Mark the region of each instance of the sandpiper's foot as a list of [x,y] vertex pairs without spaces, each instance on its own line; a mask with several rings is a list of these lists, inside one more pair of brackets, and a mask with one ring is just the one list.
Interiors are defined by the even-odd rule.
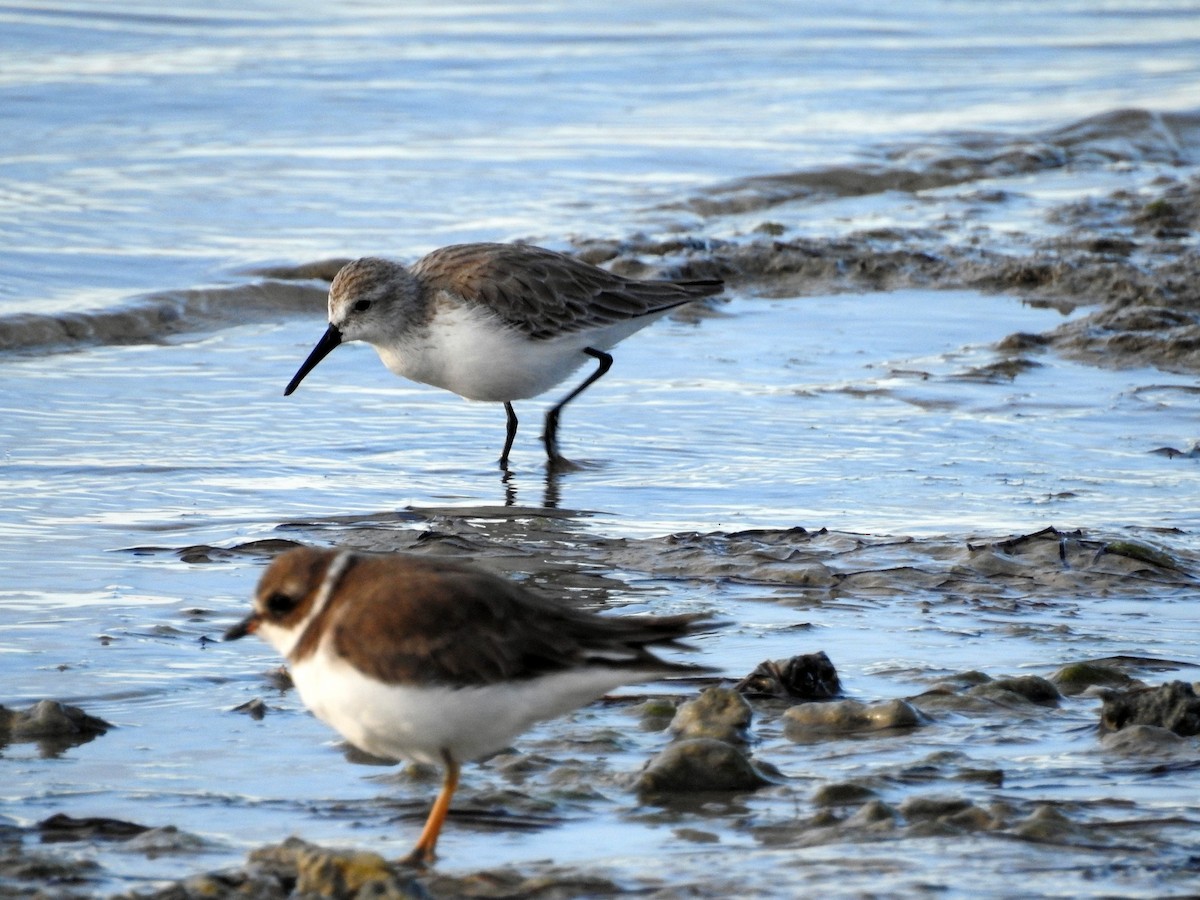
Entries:
[[566,472],[577,471],[582,470],[585,466],[570,460],[560,454],[556,454],[547,458],[547,467],[548,471],[556,474]]

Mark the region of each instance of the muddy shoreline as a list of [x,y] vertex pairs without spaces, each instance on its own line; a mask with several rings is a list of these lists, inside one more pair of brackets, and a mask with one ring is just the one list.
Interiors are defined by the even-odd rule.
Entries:
[[[1200,821],[1193,806],[1161,813],[1102,781],[1103,799],[1056,788],[1054,777],[1022,770],[1024,746],[1069,736],[1077,765],[1110,766],[1126,780],[1166,786],[1195,769],[1196,737],[1121,711],[1129,727],[1105,729],[1103,711],[1115,692],[1195,680],[1195,662],[1125,652],[1014,671],[892,672],[878,662],[893,691],[866,692],[854,678],[843,678],[850,706],[795,712],[801,703],[752,697],[748,757],[767,774],[761,787],[640,802],[635,785],[641,767],[571,759],[571,747],[554,742],[490,763],[452,828],[548,829],[603,802],[629,822],[669,823],[683,849],[657,872],[545,863],[473,871],[469,860],[451,858],[432,872],[414,875],[376,854],[273,835],[240,866],[213,872],[196,871],[189,858],[204,841],[173,825],[45,819],[31,827],[0,819],[0,897],[88,898],[108,875],[84,850],[103,843],[134,855],[177,857],[182,875],[176,883],[115,892],[129,898],[420,897],[546,897],[791,895],[806,885],[825,893],[863,893],[883,873],[900,894],[953,887],[956,871],[906,870],[905,848],[919,841],[954,862],[965,846],[995,855],[998,870],[1028,866],[1126,887],[1131,896],[1186,896],[1197,885],[1189,838]],[[987,218],[1020,198],[1003,190],[980,191],[929,166],[932,180],[914,186],[891,174],[853,184],[832,176],[758,179],[716,190],[681,209],[680,237],[577,241],[573,249],[586,259],[634,274],[725,278],[733,291],[772,298],[909,288],[1007,293],[1077,314],[1048,332],[1011,334],[995,344],[1003,362],[980,376],[1008,381],[1049,353],[1098,367],[1151,367],[1176,374],[1200,372],[1200,178],[1162,176],[1145,191],[1123,191],[1048,207],[1035,237],[997,229]],[[636,541],[562,527],[576,512],[539,507],[421,509],[280,523],[274,539],[230,545],[140,546],[128,552],[196,565],[257,564],[295,541],[460,556],[596,607],[636,593],[630,576],[752,596],[763,608],[792,610],[797,654],[826,651],[814,623],[831,614],[865,615],[887,609],[909,626],[984,638],[1083,641],[1072,622],[1095,603],[1139,605],[1193,603],[1200,566],[1192,541],[1171,527],[1083,533],[1068,527],[1021,534],[870,535],[799,528],[672,534]],[[938,227],[866,229],[828,238],[790,236],[807,205],[833,185],[843,191],[963,189]],[[698,684],[686,692],[618,701],[631,729],[654,736],[638,759],[644,767],[667,741],[674,710],[700,693]],[[259,273],[287,285],[286,303],[271,293],[253,315],[321,306],[323,290],[289,283],[332,277],[337,261]],[[972,171],[1070,164],[1049,152],[983,147]],[[46,740],[49,755],[73,746],[71,736],[48,737],[8,716],[0,733],[5,742]],[[689,876],[689,858],[719,860],[722,853],[755,863],[724,878]],[[261,705],[228,713],[270,716],[281,685],[264,672]],[[406,830],[425,810],[416,798],[403,811],[371,809]],[[93,323],[83,323],[76,333],[45,338],[87,344]],[[1049,786],[1022,795],[1011,785],[1044,777]],[[707,237],[738,215],[737,236]],[[764,661],[748,655],[726,686]],[[844,765],[839,760],[865,747],[885,749]],[[400,772],[398,782],[421,785],[421,773]],[[79,739],[106,740],[95,725]],[[812,715],[841,714],[819,728]],[[887,719],[902,701],[913,712]],[[830,847],[826,857],[796,857]],[[1071,134],[1047,142],[1061,149]]]
[[[1086,313],[1048,332],[1012,335],[999,348],[1015,355],[1049,350],[1085,364],[1108,367],[1153,366],[1169,372],[1200,372],[1200,253],[1195,239],[1200,223],[1200,176],[1183,179],[1160,178],[1150,193],[1115,192],[1109,196],[1057,206],[1045,213],[1048,227],[1063,230],[1062,236],[1029,238],[997,234],[972,222],[971,210],[941,230],[875,230],[834,238],[786,238],[787,225],[765,219],[756,230],[769,236],[736,243],[658,240],[594,241],[576,245],[581,257],[634,274],[651,274],[663,268],[645,263],[646,258],[683,256],[665,271],[684,277],[723,277],[736,289],[776,298],[853,291],[887,291],[910,287],[934,290],[967,289],[1009,294],[1063,310],[1086,307]],[[1007,193],[980,195],[971,206],[1003,205],[1013,200]]]
[[[1028,137],[993,134],[960,136],[938,150],[923,146],[887,150],[877,164],[765,176],[714,187],[658,214],[658,234],[573,239],[567,248],[592,263],[641,277],[724,278],[733,291],[777,298],[860,291],[968,289],[1007,294],[1065,311],[1083,308],[1084,313],[1045,333],[1012,335],[999,349],[1018,357],[1048,350],[1085,364],[1106,367],[1152,366],[1168,372],[1200,372],[1200,288],[1194,274],[1200,267],[1200,184],[1187,149],[1200,131],[1197,116],[1122,110]],[[230,287],[180,290],[138,298],[126,307],[57,317],[27,314],[0,319],[0,350],[26,352],[40,349],[162,340],[172,335],[298,313],[322,315],[326,286],[347,259],[329,259],[253,268],[241,274],[258,280]],[[1161,172],[1146,183],[1101,193],[1074,189],[1075,199],[1055,203],[1025,194],[1006,179],[1108,169],[1133,173],[1152,164]],[[855,228],[853,215],[844,218],[847,229],[836,235],[792,236],[828,202],[859,197],[893,198],[891,217],[916,219],[920,225]],[[1034,216],[1028,227],[1018,224],[1022,215]]]
[[[1155,886],[1167,895],[1191,882],[1185,835],[1196,822],[1114,801],[1019,797],[1008,785],[1022,776],[1001,758],[990,763],[953,749],[960,731],[989,732],[1015,747],[1039,728],[1070,732],[1142,778],[1168,779],[1193,767],[1197,738],[1140,720],[1118,730],[1104,725],[1108,699],[1196,674],[1188,661],[1125,656],[1085,659],[1035,672],[948,671],[926,680],[926,690],[901,698],[863,695],[851,677],[845,692],[817,703],[747,692],[745,715],[726,728],[728,703],[679,725],[679,710],[714,685],[729,693],[732,679],[708,679],[671,696],[650,692],[618,700],[627,719],[668,747],[690,737],[729,742],[760,771],[753,783],[681,787],[647,795],[638,784],[657,763],[646,756],[643,770],[611,768],[601,756],[587,762],[552,744],[500,755],[483,768],[518,792],[467,794],[450,828],[548,829],[588,810],[599,790],[625,808],[624,816],[674,824],[683,854],[720,852],[730,830],[759,848],[767,874],[792,852],[874,847],[899,855],[912,841],[989,841],[1078,869],[1109,853],[1123,865],[1156,860]],[[729,583],[816,616],[842,605],[917,603],[911,613],[927,628],[1022,627],[1023,615],[1051,605],[1064,623],[1099,596],[1168,602],[1193,596],[1200,559],[1168,530],[1101,535],[1047,528],[1027,535],[979,535],[925,539],[792,529],[676,534],[634,541],[581,532],[564,548],[555,510],[445,510],[366,518],[288,523],[277,539],[236,546],[136,547],[139,554],[220,566],[235,560],[262,559],[335,529],[339,544],[365,550],[390,550],[468,558],[507,575],[568,591],[581,605],[604,605],[630,589],[608,571],[704,584]],[[545,864],[474,870],[461,859],[447,859],[429,872],[413,872],[373,851],[315,845],[281,834],[251,853],[243,866],[186,875],[174,884],[119,893],[124,898],[444,897],[723,896],[742,888],[761,896],[788,895],[797,886],[785,875],[685,878],[674,865],[638,876],[600,866]],[[123,845],[125,853],[176,856],[183,867],[202,840],[170,826],[56,816],[27,829],[9,827],[0,832],[0,897],[86,897],[102,870],[73,849],[95,844]],[[896,746],[913,742],[926,748],[912,757],[841,773],[831,762],[871,744]],[[746,817],[741,804],[755,795],[800,805],[795,814],[781,818]],[[288,688],[272,673],[263,673],[264,714]],[[816,755],[812,771],[798,778],[788,761],[793,751]],[[50,745],[48,753],[105,735],[94,724],[88,733]],[[395,827],[413,828],[425,809],[415,800]],[[815,650],[821,638],[799,630],[796,645]],[[397,778],[428,784],[429,773],[401,771]],[[49,739],[9,727],[11,740]]]

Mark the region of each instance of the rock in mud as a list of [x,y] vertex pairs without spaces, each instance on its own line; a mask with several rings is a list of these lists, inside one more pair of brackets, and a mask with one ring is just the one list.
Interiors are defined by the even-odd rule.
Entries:
[[71,900],[94,895],[91,884],[101,873],[100,865],[91,860],[70,858],[28,852],[19,845],[0,847],[0,897],[27,900]]
[[995,711],[998,706],[1020,712],[1028,711],[1031,706],[1056,707],[1061,697],[1052,681],[1033,675],[1004,677],[993,679],[983,673],[971,671],[941,681],[932,689],[916,698],[922,709],[972,714],[985,714]]
[[637,780],[636,788],[642,794],[671,793],[747,791],[756,789],[770,783],[741,750],[729,743],[711,738],[693,738],[674,742],[650,761]]
[[877,798],[878,794],[873,788],[859,782],[849,781],[823,785],[814,793],[813,800],[814,805],[821,807],[836,806],[849,806],[862,804],[866,801]]
[[287,900],[294,898],[313,900],[430,900],[430,895],[414,877],[412,871],[370,852],[324,848],[293,837],[281,844],[265,846],[251,851],[246,865],[239,869],[199,875],[183,880],[152,894],[137,894],[137,900],[220,900],[224,898],[245,898],[255,900]]
[[1157,455],[1164,456],[1170,459],[1179,458],[1196,458],[1200,457],[1200,441],[1193,444],[1191,448],[1184,450],[1169,446],[1160,447],[1149,451],[1151,453]]
[[893,807],[879,799],[872,799],[867,802],[846,820],[846,825],[852,828],[857,828],[875,831],[889,831],[895,828],[898,820],[898,814]]
[[668,698],[649,698],[634,709],[639,718],[639,727],[645,731],[653,731],[657,732],[666,730],[670,725],[678,711],[677,705]]
[[1014,696],[1040,706],[1057,706],[1061,696],[1053,684],[1045,678],[1030,675],[999,678],[970,688],[969,693],[994,699],[1002,703],[1011,702]]
[[808,701],[831,699],[840,693],[840,682],[835,668],[825,652],[821,651],[816,653],[799,655],[783,660],[768,660],[761,663],[735,686],[736,691],[750,696],[800,699]]
[[415,870],[368,852],[325,848],[293,837],[281,844],[262,847],[251,852],[247,863],[241,868],[190,877],[150,894],[125,895],[126,900],[434,900],[439,897],[460,900],[499,900],[518,897],[559,898],[624,896],[629,890],[603,877],[566,867],[540,866],[532,876],[512,868],[481,870],[460,874]]
[[260,848],[251,852],[248,872],[260,872],[268,878],[268,883],[276,880],[291,886],[291,895],[313,898],[375,898],[379,900],[406,900],[429,897],[424,889],[397,864],[390,863],[377,854],[364,851],[323,848],[295,838],[290,838],[282,844]]
[[268,708],[264,701],[260,698],[253,699],[233,708],[232,711],[245,714],[257,721],[262,720],[266,715]]
[[1060,810],[1048,804],[1039,805],[1026,819],[1017,823],[1014,827],[1012,833],[1025,840],[1058,845],[1089,844],[1095,841],[1094,835],[1085,827],[1071,820]]
[[10,710],[0,706],[0,745],[17,742],[37,742],[44,754],[52,755],[73,746],[85,743],[106,732],[114,726],[103,720],[89,715],[79,708],[50,700],[41,700],[25,711]]
[[511,900],[515,898],[537,898],[541,900],[567,900],[571,898],[600,898],[625,896],[631,893],[637,893],[602,876],[593,875],[574,868],[553,866],[540,868],[536,874],[528,874],[512,868],[486,870],[459,876],[433,873],[426,879],[430,893],[425,897],[470,900]]
[[1104,734],[1101,738],[1101,743],[1105,749],[1120,754],[1135,756],[1137,755],[1170,753],[1183,750],[1190,754],[1192,743],[1169,729],[1160,726],[1146,725],[1130,725],[1120,730]]
[[1155,567],[1169,570],[1184,571],[1183,567],[1177,559],[1170,554],[1158,548],[1134,541],[1122,540],[1109,542],[1103,547],[1103,552],[1125,557],[1132,560],[1145,562]]
[[903,700],[897,699],[868,705],[854,700],[846,700],[828,703],[803,703],[790,708],[783,713],[785,736],[790,740],[801,743],[850,733],[914,727],[921,725],[922,716],[915,707]]
[[900,813],[909,823],[910,833],[914,835],[950,835],[993,830],[998,824],[997,818],[987,810],[964,798],[930,797],[917,796],[907,799],[900,807]]
[[1112,688],[1127,688],[1139,685],[1137,681],[1117,667],[1100,663],[1084,661],[1065,665],[1050,676],[1050,680],[1064,696],[1077,696],[1095,687]]
[[1196,695],[1192,685],[1179,680],[1153,688],[1133,690],[1105,699],[1101,715],[1101,726],[1108,731],[1118,731],[1131,725],[1147,725],[1164,727],[1181,736],[1191,736],[1200,733],[1200,698]]
[[37,823],[37,829],[44,843],[101,840],[126,841],[150,831],[150,827],[117,819],[101,817],[74,818],[65,814],[57,814]]
[[670,724],[670,731],[680,740],[703,738],[716,740],[739,746],[748,743],[748,731],[753,715],[750,705],[737,691],[719,687],[711,687],[704,690],[697,699],[686,702],[680,706]]

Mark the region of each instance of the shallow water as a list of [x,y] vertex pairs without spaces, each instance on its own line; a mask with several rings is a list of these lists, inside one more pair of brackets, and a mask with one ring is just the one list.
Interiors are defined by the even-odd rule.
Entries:
[[[564,420],[564,449],[589,465],[552,486],[561,515],[549,515],[532,403],[508,485],[493,466],[503,425],[497,408],[386,380],[373,353],[342,349],[290,399],[278,390],[320,322],[249,326],[163,346],[116,347],[13,361],[3,372],[10,384],[37,385],[40,409],[9,418],[4,534],[27,551],[5,589],[7,704],[18,708],[46,696],[77,704],[119,728],[50,760],[28,743],[6,747],[8,816],[23,823],[64,811],[177,827],[206,841],[181,864],[194,871],[233,863],[251,846],[295,832],[317,842],[353,842],[398,855],[410,840],[433,784],[390,779],[343,763],[326,729],[261,679],[278,662],[265,646],[206,644],[244,609],[262,557],[251,542],[272,538],[468,553],[583,600],[659,612],[708,607],[737,625],[697,642],[706,662],[737,678],[763,659],[825,649],[838,667],[849,695],[866,700],[917,694],[939,678],[973,668],[993,674],[1048,673],[1066,661],[1124,654],[1182,661],[1198,656],[1184,587],[1128,582],[998,586],[989,577],[938,588],[962,569],[943,550],[1054,524],[1196,554],[1194,505],[1164,515],[1164,497],[1189,491],[1194,465],[1147,452],[1188,429],[1198,401],[1183,379],[1137,371],[1100,371],[1050,358],[1014,380],[984,381],[969,374],[996,359],[988,343],[1011,330],[1041,328],[1062,316],[1000,295],[904,292],[772,300],[736,298],[699,324],[665,322],[623,344],[612,374]],[[917,737],[795,745],[782,738],[770,709],[760,713],[756,754],[784,771],[783,785],[700,813],[639,807],[627,784],[666,736],[641,730],[627,707],[594,708],[538,729],[518,744],[537,763],[516,785],[498,764],[469,772],[462,808],[516,808],[546,825],[533,831],[452,821],[442,847],[448,869],[553,860],[674,883],[721,858],[678,837],[697,829],[725,848],[754,847],[768,871],[754,889],[785,894],[840,857],[837,880],[865,886],[880,875],[855,838],[804,850],[802,882],[790,881],[797,849],[775,833],[811,810],[810,794],[828,779],[883,778],[898,799],[915,790],[899,773],[936,753],[962,753],[933,784],[959,794],[958,768],[1001,767],[1006,801],[1022,809],[1039,800],[1082,805],[1092,817],[1134,808],[1196,816],[1177,779],[1125,784],[1126,763],[1097,749],[1095,700],[1066,700],[1062,711],[1013,724],[951,716]],[[814,551],[813,564],[879,573],[876,581],[827,594],[804,565],[782,566],[796,552],[722,535],[797,525],[918,538],[887,541],[858,557],[837,542]],[[102,847],[88,850],[119,880],[174,875],[181,859]],[[900,893],[937,874],[946,845],[906,842],[894,884]],[[574,759],[599,797],[581,801],[555,772]],[[261,723],[229,710],[257,695],[273,709]],[[765,322],[795,339],[767,350],[754,343]],[[1014,864],[1009,852],[981,853],[977,876]],[[689,542],[666,534],[713,532],[680,557]],[[1077,889],[1081,862],[1060,861]],[[948,575],[912,579],[895,566]]]
[[700,5],[686,0],[606,4],[602,9],[555,3],[260,3],[125,3],[8,3],[0,12],[0,231],[7,249],[0,303],[18,309],[77,309],[106,305],[142,292],[223,282],[249,264],[373,253],[407,256],[459,240],[528,238],[557,245],[573,234],[596,237],[679,224],[679,215],[645,212],[721,181],[834,164],[870,165],[899,143],[934,148],[957,132],[1040,129],[1125,107],[1188,111],[1198,106],[1200,19],[1190,2],[997,2],[915,3],[889,10],[869,3]]
[[[77,892],[102,895],[239,863],[248,849],[289,835],[399,855],[410,845],[436,784],[346,762],[330,733],[263,677],[279,662],[264,645],[208,643],[243,612],[264,560],[281,540],[460,554],[581,601],[642,613],[707,608],[735,624],[697,641],[702,659],[736,679],[765,659],[825,649],[854,699],[913,698],[966,671],[1047,675],[1072,660],[1119,657],[1145,682],[1196,678],[1197,642],[1189,610],[1200,551],[1195,459],[1152,452],[1193,443],[1200,399],[1193,375],[1069,360],[1048,349],[1004,350],[995,342],[1076,321],[1099,296],[1053,306],[975,290],[823,291],[786,274],[744,273],[710,315],[664,320],[620,345],[613,370],[563,416],[562,449],[583,467],[548,480],[537,435],[548,398],[523,404],[511,478],[497,471],[503,411],[392,378],[365,346],[340,348],[287,399],[281,389],[323,330],[324,283],[251,273],[368,252],[407,257],[452,240],[532,238],[554,246],[631,236],[678,237],[692,250],[764,240],[762,227],[873,244],[900,227],[927,230],[930,250],[999,251],[1089,232],[1054,210],[1196,175],[1200,19],[1187,4],[909,4],[890,12],[844,5],[834,17],[807,4],[728,10],[677,3],[606,5],[603,16],[550,5],[256,5],[6,5],[0,19],[0,231],[6,243],[0,297],[0,633],[0,703],[15,709],[47,697],[78,705],[118,726],[97,740],[56,753],[25,742],[1,747],[2,840],[102,863]],[[699,805],[640,803],[630,782],[668,736],[642,727],[633,689],[522,737],[515,756],[470,769],[442,846],[445,871],[554,862],[675,893],[963,895],[974,885],[1003,882],[1044,895],[1182,896],[1196,889],[1187,836],[1198,821],[1194,739],[1163,753],[1123,755],[1098,740],[1096,698],[1066,698],[1056,709],[934,709],[928,726],[908,733],[798,744],[783,737],[779,706],[757,705],[754,754],[783,773],[777,786]],[[31,825],[59,811],[175,827],[201,840],[194,849],[86,841],[38,847]],[[822,786],[860,781],[903,814],[904,826],[875,832],[816,802]],[[927,823],[912,802],[945,795],[991,811],[994,828]],[[1021,830],[1043,803],[1057,806],[1079,832],[1055,844]],[[1177,570],[1144,567],[1107,548],[1132,540],[1174,555]],[[261,722],[230,710],[259,695],[271,709]],[[1052,525],[1058,534],[992,549],[991,544]],[[682,699],[693,687],[653,686]]]

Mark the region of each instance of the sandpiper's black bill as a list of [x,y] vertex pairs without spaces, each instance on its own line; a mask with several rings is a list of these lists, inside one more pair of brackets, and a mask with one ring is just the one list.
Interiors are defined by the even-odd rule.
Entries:
[[251,633],[257,628],[258,622],[258,617],[257,613],[252,613],[226,631],[223,636],[223,641],[230,641],[239,639]]
[[324,334],[318,342],[285,389],[284,393],[285,397],[291,394],[310,371],[342,342],[342,335],[338,328],[331,323]]

